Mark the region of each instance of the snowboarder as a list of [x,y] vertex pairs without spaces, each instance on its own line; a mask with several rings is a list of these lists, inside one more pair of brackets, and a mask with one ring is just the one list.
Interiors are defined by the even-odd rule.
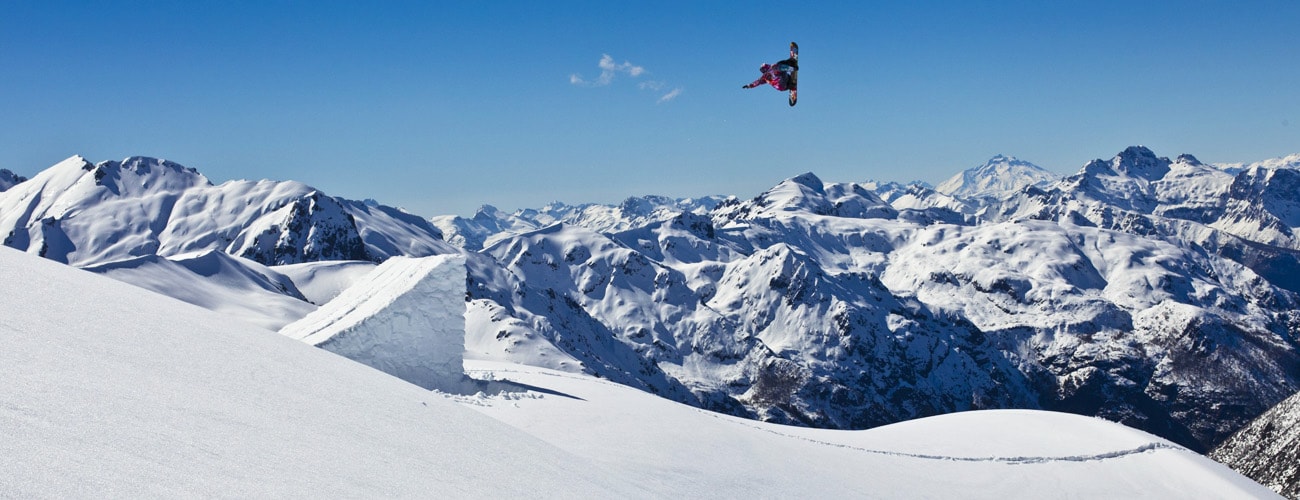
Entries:
[[798,56],[798,45],[794,42],[790,42],[790,57],[774,64],[764,64],[759,68],[763,75],[753,82],[742,87],[748,89],[756,87],[766,83],[781,91],[789,91],[789,105],[794,106],[797,100]]

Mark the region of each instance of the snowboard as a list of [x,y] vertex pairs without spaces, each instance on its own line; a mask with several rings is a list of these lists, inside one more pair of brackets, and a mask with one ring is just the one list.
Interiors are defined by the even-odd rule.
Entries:
[[[798,67],[796,66],[792,72],[789,90],[789,106],[795,106],[797,102],[797,91]],[[792,41],[790,44],[790,58],[794,60],[797,65],[798,59],[798,44]]]

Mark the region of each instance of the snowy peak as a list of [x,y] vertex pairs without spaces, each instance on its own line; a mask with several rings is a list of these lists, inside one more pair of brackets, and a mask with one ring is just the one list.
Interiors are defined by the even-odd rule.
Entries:
[[343,206],[336,200],[313,191],[305,196],[291,201],[280,209],[261,219],[229,247],[232,253],[268,265],[294,264],[324,260],[370,260],[352,215],[344,211]]
[[1111,161],[1112,167],[1116,172],[1129,176],[1150,181],[1158,180],[1168,173],[1172,162],[1168,158],[1158,157],[1149,149],[1143,146],[1132,146],[1122,152]]
[[1288,168],[1274,168],[1254,166],[1238,174],[1227,193],[1231,202],[1244,203],[1248,206],[1258,206],[1262,208],[1288,228],[1293,229],[1300,228],[1300,170]]
[[212,185],[209,181],[195,170],[166,160],[139,156],[130,157],[120,161],[104,161],[94,165],[79,156],[75,156],[51,168],[60,177],[70,177],[77,176],[76,189],[81,190],[101,189],[117,197],[140,197],[160,193],[176,193],[195,187]]
[[757,202],[761,208],[773,211],[805,211],[825,216],[831,212],[832,206],[826,198],[822,181],[812,173],[806,173],[799,176],[785,180],[758,197]]
[[1207,166],[1201,162],[1194,156],[1190,154],[1181,154],[1176,158],[1175,163],[1188,165],[1193,166]]
[[1027,186],[1041,186],[1056,180],[1058,176],[1032,163],[998,154],[982,165],[958,174],[938,185],[934,190],[947,195],[963,198],[998,198],[1020,190]]
[[0,169],[0,192],[5,191],[14,186],[27,180],[25,177],[21,177],[9,170],[5,169]]
[[166,160],[142,157],[93,164],[75,155],[0,194],[0,230],[5,245],[81,267],[152,255],[169,256],[216,249],[270,265],[322,259],[351,259],[380,260],[398,254],[421,256],[454,251],[429,222],[394,209],[329,197],[299,182],[230,181],[216,187],[197,171]]
[[720,203],[713,215],[724,221],[739,221],[770,217],[780,214],[803,214],[855,218],[894,218],[899,213],[865,185],[848,183],[836,184],[825,184],[813,173],[805,173],[782,182],[751,200],[743,202],[731,201]]

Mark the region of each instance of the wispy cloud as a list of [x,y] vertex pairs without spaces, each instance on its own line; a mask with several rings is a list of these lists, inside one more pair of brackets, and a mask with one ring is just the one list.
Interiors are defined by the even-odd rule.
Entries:
[[576,73],[570,75],[570,82],[575,85],[596,87],[609,85],[614,79],[616,75],[622,73],[632,77],[637,77],[645,73],[645,69],[626,61],[620,64],[615,63],[614,58],[607,54],[603,54],[598,64],[601,71],[600,75],[593,81],[586,80]]
[[[595,79],[589,80],[578,73],[571,74],[569,80],[571,84],[584,87],[601,87],[610,85],[620,75],[635,78],[650,74],[645,68],[627,61],[616,63],[615,57],[603,53],[597,65],[601,72]],[[645,80],[636,84],[639,89],[659,94],[658,103],[664,103],[672,100],[682,93],[683,88],[677,87],[663,94],[663,90],[670,87],[666,82],[658,80]]]
[[683,90],[681,87],[678,87],[661,96],[657,102],[661,104],[673,100],[681,94]]

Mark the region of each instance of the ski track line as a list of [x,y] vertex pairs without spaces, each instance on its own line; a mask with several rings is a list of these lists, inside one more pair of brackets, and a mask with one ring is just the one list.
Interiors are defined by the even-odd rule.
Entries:
[[[1010,465],[1028,465],[1058,462],[1083,462],[1107,460],[1162,450],[1182,450],[1180,446],[1159,442],[1152,442],[1133,448],[1096,454],[1060,456],[974,457],[966,457],[913,453],[872,449],[846,444],[829,442],[782,432],[778,430],[750,424],[710,411],[686,406],[697,412],[727,423],[743,426],[782,437],[830,447],[846,449],[864,453],[895,457],[962,462],[977,462],[1000,463]],[[530,375],[540,375],[606,384],[611,386],[628,387],[604,379],[549,372],[530,372],[514,370],[465,370],[469,373],[485,374],[493,376],[514,373]],[[509,381],[509,379],[496,378],[495,380]]]

